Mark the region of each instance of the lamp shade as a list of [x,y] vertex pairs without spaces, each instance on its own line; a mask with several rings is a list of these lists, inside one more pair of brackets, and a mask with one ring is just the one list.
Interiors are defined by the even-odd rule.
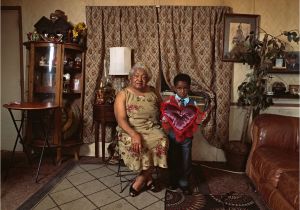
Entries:
[[114,47],[110,48],[110,62],[109,75],[128,75],[131,68],[131,48],[127,47]]

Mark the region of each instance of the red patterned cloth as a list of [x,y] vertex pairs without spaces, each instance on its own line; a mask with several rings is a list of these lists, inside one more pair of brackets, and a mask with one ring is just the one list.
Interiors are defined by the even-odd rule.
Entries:
[[201,124],[206,117],[208,112],[203,112],[199,110],[199,109],[195,104],[194,100],[190,99],[186,106],[180,106],[180,103],[178,103],[174,96],[171,96],[165,100],[161,105],[162,121],[162,127],[169,133],[171,130],[175,133],[176,141],[181,142],[188,138],[192,137],[194,132],[197,130],[199,124]]

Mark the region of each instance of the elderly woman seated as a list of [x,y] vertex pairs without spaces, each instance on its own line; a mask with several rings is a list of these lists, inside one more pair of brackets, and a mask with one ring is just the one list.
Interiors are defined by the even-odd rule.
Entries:
[[147,85],[151,77],[151,73],[147,67],[141,63],[137,63],[132,68],[129,74],[130,83],[128,87],[121,91],[117,94],[114,106],[114,110],[118,125],[117,129],[119,144],[119,151],[126,166],[132,170],[139,171],[139,173],[129,190],[130,195],[133,197],[137,195],[144,189],[155,190],[155,186],[152,177],[153,166],[157,166],[163,168],[167,168],[167,157],[168,141],[166,136],[160,125],[159,118],[160,113],[159,106],[160,97],[153,88]]

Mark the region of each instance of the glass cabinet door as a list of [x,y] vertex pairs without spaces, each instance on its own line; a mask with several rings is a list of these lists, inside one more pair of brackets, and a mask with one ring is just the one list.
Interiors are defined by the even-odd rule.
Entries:
[[82,109],[83,103],[83,66],[83,53],[82,49],[78,46],[70,44],[65,44],[63,51],[63,78],[62,103],[62,140],[62,146],[76,143],[80,140],[81,130]]
[[63,93],[78,94],[82,93],[81,92],[82,82],[82,52],[75,48],[70,48],[65,47],[64,52],[64,58],[63,79],[64,83],[63,88]]
[[74,156],[78,155],[78,148],[82,143],[81,139],[82,129],[84,82],[84,65],[85,53],[83,48],[76,44],[67,43],[45,42],[25,42],[24,44],[28,51],[28,83],[28,102],[49,102],[59,106],[59,109],[49,111],[47,116],[46,114],[34,112],[31,116],[32,121],[27,124],[26,134],[27,138],[33,141],[35,146],[39,147],[44,133],[37,123],[34,123],[35,119],[42,117],[45,122],[53,122],[47,128],[49,132],[48,139],[51,145],[57,147],[57,160],[61,160],[61,152],[66,148],[70,148],[74,149]]
[[58,66],[57,49],[56,44],[50,43],[45,46],[40,46],[36,45],[34,50],[35,56],[34,56],[33,79],[34,79],[33,90],[32,101],[39,102],[48,102],[57,103],[56,98],[57,98],[56,94],[59,93],[56,91],[59,84],[56,80],[59,75],[57,73]]

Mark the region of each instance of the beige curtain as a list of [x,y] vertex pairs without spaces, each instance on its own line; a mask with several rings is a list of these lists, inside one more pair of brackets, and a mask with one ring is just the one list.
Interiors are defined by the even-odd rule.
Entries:
[[144,6],[142,7],[100,7],[88,6],[86,9],[86,15],[88,31],[87,46],[86,61],[85,100],[84,105],[84,118],[83,141],[86,143],[94,142],[93,121],[92,117],[93,113],[93,105],[95,98],[95,92],[98,88],[101,79],[103,74],[104,66],[104,58],[108,63],[109,59],[109,48],[111,47],[124,46],[132,48],[134,63],[139,61],[145,63],[152,71],[153,77],[150,83],[151,85],[155,86],[159,85],[159,53],[158,32],[156,8]]
[[223,27],[224,14],[230,12],[230,8],[226,7],[198,7],[166,6],[159,7],[159,30],[162,71],[167,83],[171,87],[174,76],[178,73],[188,73],[192,78],[192,90],[195,91],[203,90],[212,97],[211,104],[214,108],[211,113],[206,124],[203,129],[204,136],[209,143],[219,148],[228,141],[229,129],[230,94],[231,90],[232,68],[232,64],[221,62],[223,35]]

